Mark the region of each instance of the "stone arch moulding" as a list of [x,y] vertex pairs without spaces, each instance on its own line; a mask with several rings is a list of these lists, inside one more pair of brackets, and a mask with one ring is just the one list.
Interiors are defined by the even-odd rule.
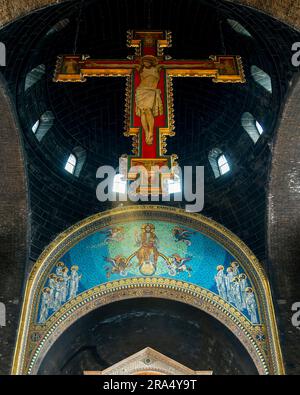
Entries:
[[[251,356],[260,374],[284,374],[284,369],[269,283],[259,262],[245,244],[227,229],[213,221],[199,214],[188,213],[183,210],[164,206],[144,206],[132,205],[111,210],[97,214],[78,223],[57,237],[42,254],[32,269],[26,288],[12,371],[13,374],[37,374],[40,364],[54,342],[72,324],[92,310],[115,301],[144,297],[165,298],[187,303],[206,312],[217,319],[235,334]],[[240,289],[236,294],[232,289]],[[232,281],[225,280],[229,275]]]

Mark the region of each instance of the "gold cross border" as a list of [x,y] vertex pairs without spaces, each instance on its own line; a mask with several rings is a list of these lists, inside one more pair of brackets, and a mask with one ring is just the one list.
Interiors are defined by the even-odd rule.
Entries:
[[[241,57],[234,55],[211,55],[208,60],[196,61],[192,60],[176,61],[176,60],[160,62],[160,66],[165,69],[168,77],[202,77],[211,78],[214,83],[245,83],[246,81]],[[117,61],[112,60],[101,63],[95,59],[89,59],[89,55],[60,55],[57,59],[53,82],[86,82],[86,77],[127,77],[132,75],[133,71],[139,67],[139,62],[133,61]],[[77,64],[78,71],[73,73],[67,73],[63,72],[64,65],[71,60]],[[233,65],[230,71],[226,65],[229,61]],[[201,65],[207,65],[207,68],[199,66]]]

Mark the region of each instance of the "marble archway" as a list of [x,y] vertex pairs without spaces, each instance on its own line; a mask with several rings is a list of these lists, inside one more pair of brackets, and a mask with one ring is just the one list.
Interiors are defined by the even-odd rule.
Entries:
[[[284,374],[284,370],[269,284],[262,267],[250,250],[228,230],[211,220],[198,214],[188,214],[182,210],[160,206],[129,206],[95,215],[77,224],[59,236],[44,252],[33,268],[27,286],[13,368],[13,374],[36,374],[43,359],[52,345],[67,328],[91,311],[118,300],[143,297],[162,298],[180,301],[199,308],[217,319],[237,337],[249,353],[260,374]],[[235,270],[233,281],[242,296],[238,297],[231,286],[222,291],[222,287],[216,285],[216,275],[225,271],[230,275]],[[70,272],[68,293],[61,299],[60,286],[63,282],[64,273]],[[51,288],[53,279],[60,285],[55,288],[55,298]]]
[[213,371],[195,371],[162,354],[151,348],[148,347],[132,355],[108,368],[103,371],[85,371],[84,375],[212,375]]

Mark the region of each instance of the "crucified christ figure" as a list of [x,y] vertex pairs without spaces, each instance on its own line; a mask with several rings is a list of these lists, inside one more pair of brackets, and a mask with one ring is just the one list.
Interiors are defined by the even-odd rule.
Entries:
[[141,81],[136,90],[135,98],[136,100],[136,115],[141,117],[142,126],[145,132],[146,144],[151,145],[153,144],[154,118],[160,115],[163,115],[163,105],[161,97],[161,91],[157,88],[160,78],[160,72],[161,68],[158,64],[158,61],[156,57],[151,55],[147,55],[141,58],[141,64],[139,67],[139,73]]

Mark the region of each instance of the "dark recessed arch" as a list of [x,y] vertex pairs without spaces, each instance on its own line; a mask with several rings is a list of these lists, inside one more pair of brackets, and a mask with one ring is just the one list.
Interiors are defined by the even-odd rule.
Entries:
[[[204,312],[194,307],[181,302],[166,299],[152,298],[137,298],[135,299],[117,301],[101,307],[91,312],[69,327],[54,343],[42,362],[38,374],[82,374],[82,370],[101,370],[112,365],[122,359],[149,346],[192,368],[205,370],[212,369],[215,375],[222,374],[259,374],[250,356],[244,347],[230,331],[216,319]],[[161,336],[161,331],[166,331],[168,336]]]

